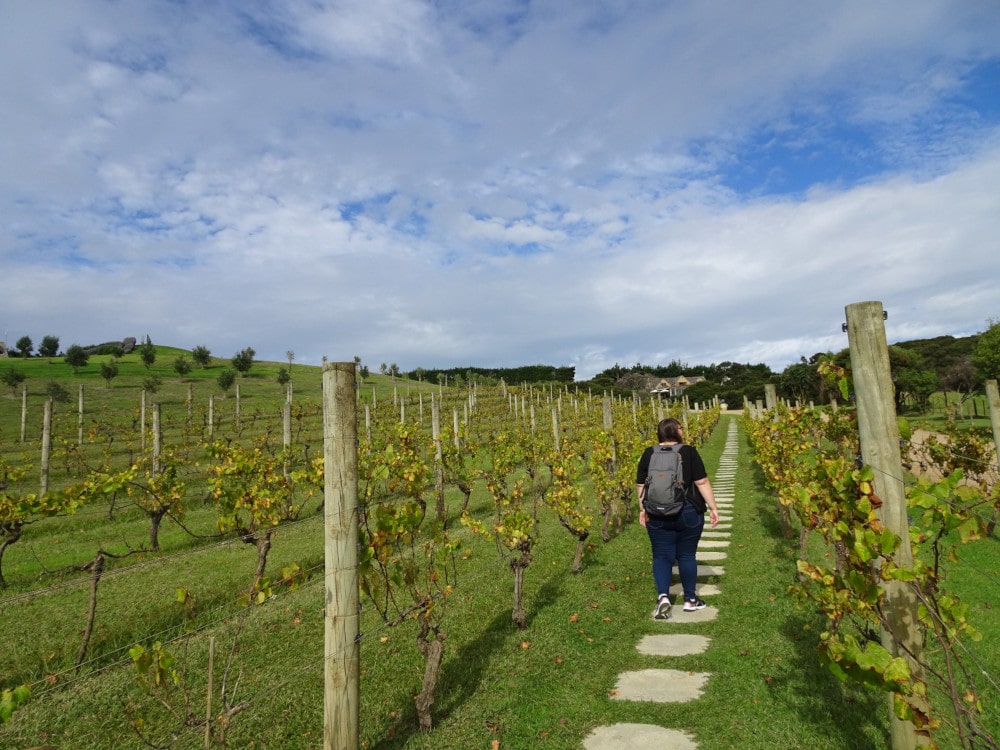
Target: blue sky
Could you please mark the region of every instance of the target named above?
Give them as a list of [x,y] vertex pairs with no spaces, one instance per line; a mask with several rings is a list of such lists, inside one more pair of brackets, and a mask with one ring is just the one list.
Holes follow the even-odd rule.
[[5,5],[0,35],[0,111],[5,131],[0,143],[0,337],[58,335],[63,346],[150,335],[153,342],[190,348],[201,344],[223,358],[251,345],[260,358],[314,363],[360,358],[371,367],[573,365],[580,379],[617,364],[765,362],[778,371],[803,356],[845,348],[844,307],[877,299],[887,308],[889,341],[976,333],[1000,316],[1000,5],[992,0],[923,0],[805,4],[793,1],[666,3],[662,2],[323,0],[168,2],[153,0],[63,0]]

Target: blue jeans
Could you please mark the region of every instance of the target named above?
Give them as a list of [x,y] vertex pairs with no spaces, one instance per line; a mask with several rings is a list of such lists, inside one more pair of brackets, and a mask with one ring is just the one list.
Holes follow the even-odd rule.
[[670,519],[647,518],[646,527],[650,540],[652,553],[652,569],[654,580],[659,594],[669,594],[673,563],[676,558],[685,600],[696,598],[697,567],[696,550],[704,525],[704,514],[699,513],[689,503],[685,505],[679,517]]

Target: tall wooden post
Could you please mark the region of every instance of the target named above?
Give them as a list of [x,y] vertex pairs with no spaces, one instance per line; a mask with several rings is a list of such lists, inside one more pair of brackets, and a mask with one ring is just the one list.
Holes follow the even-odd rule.
[[357,436],[354,362],[339,362],[323,364],[324,468],[325,592],[324,701],[324,750],[356,750],[359,746],[359,593],[357,559],[358,530],[357,499]]
[[47,492],[49,480],[50,459],[52,439],[51,434],[53,405],[53,401],[50,397],[44,404],[42,437],[41,452],[41,460],[39,497],[44,497]]
[[1000,392],[997,380],[986,380],[986,392],[991,422],[994,445],[994,457],[996,465],[1000,470]]
[[152,417],[153,431],[152,436],[153,440],[152,457],[152,470],[154,475],[160,473],[160,460],[162,444],[161,423],[161,405],[155,402],[152,407],[153,412]]
[[22,401],[21,412],[20,435],[20,442],[25,442],[26,435],[27,413],[27,387],[26,385],[22,387]]
[[[1000,393],[997,380],[987,380],[986,385],[986,392],[989,412],[991,421],[994,446],[994,462],[1000,470]],[[995,509],[988,524],[988,530],[991,536],[995,529],[1000,511]]]
[[777,401],[776,384],[768,383],[764,385],[766,408],[770,411],[776,409]]
[[84,425],[84,388],[83,384],[79,384],[78,391],[78,445],[83,445]]
[[433,398],[432,392],[431,410],[432,424],[432,437],[435,454],[435,491],[437,519],[444,526],[447,521],[447,511],[445,503],[444,485],[443,450],[441,434],[441,400]]
[[[912,567],[913,562],[900,453],[900,439],[896,415],[882,302],[859,302],[846,307],[852,373],[857,405],[857,415],[863,463],[874,468],[874,487],[883,504],[878,510],[879,518],[886,528],[902,540],[894,560],[902,567]],[[917,617],[917,598],[912,588],[900,580],[881,583],[885,596],[886,625],[881,635],[881,643],[892,655],[906,657],[912,674],[919,677],[922,671],[911,653],[919,656],[922,651],[921,629]],[[897,719],[893,710],[893,697],[889,694],[891,746],[894,750],[910,750],[918,745],[913,723]]]

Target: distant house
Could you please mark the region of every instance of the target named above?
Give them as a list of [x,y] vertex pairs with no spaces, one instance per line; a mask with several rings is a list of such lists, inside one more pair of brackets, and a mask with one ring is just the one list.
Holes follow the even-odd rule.
[[650,391],[651,394],[663,398],[673,398],[682,395],[687,388],[695,384],[706,380],[704,376],[682,376],[661,378]]

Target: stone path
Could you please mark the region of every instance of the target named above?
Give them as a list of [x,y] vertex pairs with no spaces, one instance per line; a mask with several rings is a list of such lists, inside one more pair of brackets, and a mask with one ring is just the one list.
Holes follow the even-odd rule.
[[[726,549],[730,543],[738,444],[738,423],[731,419],[718,471],[712,483],[720,515],[719,525],[714,529],[706,527],[698,546],[698,578],[724,576],[724,568],[718,564],[726,559]],[[711,673],[659,668],[638,670],[621,674],[612,694],[614,700],[661,702],[684,702],[697,700],[711,677]],[[671,632],[646,635],[636,647],[644,655],[663,657],[686,656],[705,652],[711,645],[711,639],[694,633],[681,632],[686,626],[713,620],[718,616],[718,609],[712,606],[693,612],[681,612],[682,591],[679,583],[671,587],[674,604],[671,619],[651,621],[657,628],[665,627]],[[644,724],[621,723],[597,728],[584,741],[584,750],[697,750],[697,739],[682,730]],[[698,586],[698,595],[706,599],[721,592],[718,586],[703,583]]]

